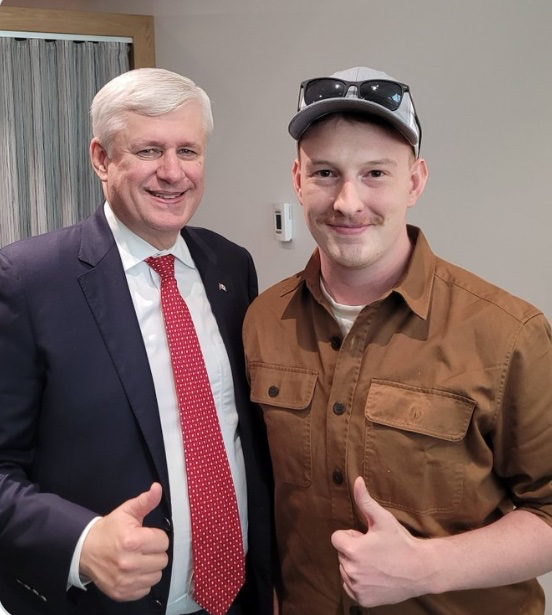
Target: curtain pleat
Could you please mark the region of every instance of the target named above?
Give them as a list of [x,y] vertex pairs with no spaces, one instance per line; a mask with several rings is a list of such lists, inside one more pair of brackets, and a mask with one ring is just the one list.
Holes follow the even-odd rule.
[[88,150],[91,133],[89,107],[96,92],[113,77],[129,70],[129,44],[117,42],[78,42],[60,40],[0,38],[0,247],[21,238],[42,233],[77,222],[93,212],[103,199],[100,183],[90,165]]

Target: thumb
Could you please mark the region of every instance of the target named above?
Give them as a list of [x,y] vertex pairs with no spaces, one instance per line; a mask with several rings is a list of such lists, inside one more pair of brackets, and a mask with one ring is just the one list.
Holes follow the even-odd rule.
[[158,506],[161,500],[162,492],[162,486],[158,483],[153,483],[148,491],[142,493],[136,497],[126,501],[119,507],[119,511],[130,516],[141,526],[145,517],[148,514]]
[[354,529],[349,529],[347,530],[337,530],[332,534],[330,539],[332,544],[337,551],[342,552],[346,545],[351,544],[349,539],[355,539],[360,538],[364,536],[364,534]]
[[354,483],[354,496],[356,504],[367,520],[369,530],[374,525],[378,523],[381,524],[386,522],[390,515],[394,520],[394,517],[374,500],[369,493],[364,482],[363,478],[359,476],[356,479]]

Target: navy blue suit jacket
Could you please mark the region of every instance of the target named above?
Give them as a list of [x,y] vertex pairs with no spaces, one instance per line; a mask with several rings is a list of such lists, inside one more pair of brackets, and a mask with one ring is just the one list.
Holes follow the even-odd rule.
[[[95,515],[103,515],[147,489],[156,480],[163,486],[163,502],[144,520],[146,525],[164,528],[172,539],[170,493],[162,434],[154,386],[143,341],[119,254],[102,209],[78,225],[12,244],[0,251],[0,602],[14,615],[62,614],[103,615],[164,613],[169,588],[171,564],[165,569],[161,582],[143,600],[127,603],[114,603],[92,585],[87,591],[66,588],[71,557],[82,530]],[[249,516],[249,553],[245,594],[251,615],[271,614],[270,552],[271,548],[269,464],[262,422],[251,405],[244,373],[241,328],[244,313],[257,292],[256,272],[248,252],[211,231],[188,227],[182,233],[200,273],[232,366],[240,432],[247,472]],[[172,563],[172,540],[168,555]]]

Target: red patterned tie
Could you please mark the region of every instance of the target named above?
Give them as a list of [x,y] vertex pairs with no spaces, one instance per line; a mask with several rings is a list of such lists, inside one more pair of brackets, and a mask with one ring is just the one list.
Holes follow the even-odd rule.
[[146,259],[147,264],[161,276],[161,301],[179,406],[184,446],[192,531],[192,547],[194,571],[194,598],[198,604],[212,615],[225,615],[244,582],[244,554],[240,522],[235,492],[210,385],[196,331],[186,303],[179,292],[174,274],[174,255]]

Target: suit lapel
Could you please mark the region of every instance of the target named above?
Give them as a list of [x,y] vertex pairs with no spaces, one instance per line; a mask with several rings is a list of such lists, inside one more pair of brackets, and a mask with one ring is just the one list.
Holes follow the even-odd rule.
[[230,321],[227,309],[231,304],[235,290],[230,275],[219,267],[217,256],[210,246],[203,241],[196,233],[192,234],[186,227],[182,232],[193,260],[197,267],[203,282],[206,294],[223,340],[230,357],[232,348],[231,336],[228,327]]
[[103,207],[82,223],[82,240],[79,259],[92,267],[79,277],[79,283],[97,324],[126,394],[130,406],[135,415],[158,473],[164,494],[170,503],[168,477],[162,433],[155,390],[141,333],[117,247],[103,213]]

